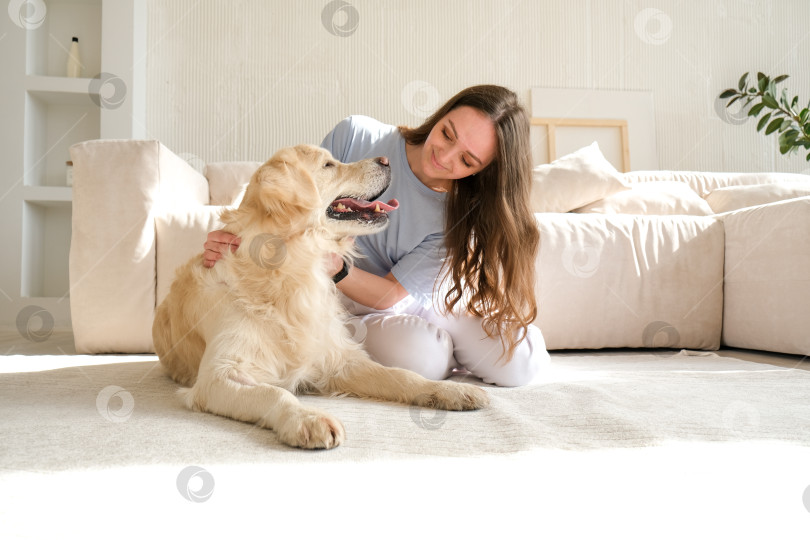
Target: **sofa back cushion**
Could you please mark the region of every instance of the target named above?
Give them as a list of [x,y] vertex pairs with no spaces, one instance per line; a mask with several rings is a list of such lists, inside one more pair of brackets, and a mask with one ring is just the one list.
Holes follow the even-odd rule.
[[704,216],[713,214],[711,206],[685,183],[674,181],[658,181],[633,184],[630,189],[619,192],[575,210],[578,213],[621,214],[644,215],[693,215]]
[[214,162],[206,165],[204,173],[209,182],[210,200],[209,204],[216,206],[225,206],[238,205],[241,200],[243,193],[253,174],[262,164],[261,162],[245,161],[236,161],[232,162]]
[[712,217],[599,215],[593,214],[536,215],[541,240],[536,270],[537,276],[539,313],[536,323],[542,331],[549,349],[578,349],[624,347],[656,347],[715,349],[719,348],[722,324],[723,244],[723,225]]
[[721,172],[675,171],[661,170],[655,171],[635,171],[624,173],[622,177],[623,181],[629,185],[640,183],[668,180],[686,183],[698,194],[703,197],[716,189],[731,186],[755,185],[760,184],[771,184],[779,182],[807,182],[807,175],[794,173],[781,173],[775,172],[755,173]]
[[714,190],[706,196],[706,200],[716,214],[764,204],[795,198],[810,196],[810,176],[806,182],[779,182],[771,184],[766,184],[739,186],[731,186]]

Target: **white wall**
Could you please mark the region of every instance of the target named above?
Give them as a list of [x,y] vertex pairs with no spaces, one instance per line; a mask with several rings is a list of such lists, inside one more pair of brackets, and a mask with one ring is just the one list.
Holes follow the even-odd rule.
[[438,104],[466,86],[486,82],[510,86],[528,103],[531,86],[654,91],[658,157],[661,169],[810,172],[803,154],[785,158],[778,153],[775,137],[756,133],[752,120],[740,126],[721,119],[715,109],[716,96],[747,71],[792,75],[784,84],[803,100],[810,99],[810,30],[810,3],[806,0],[368,0],[334,1],[316,0],[148,0],[147,133],[179,153],[193,154],[204,161],[266,159],[279,147],[303,142],[316,143],[343,117],[360,112],[390,123],[415,125]]

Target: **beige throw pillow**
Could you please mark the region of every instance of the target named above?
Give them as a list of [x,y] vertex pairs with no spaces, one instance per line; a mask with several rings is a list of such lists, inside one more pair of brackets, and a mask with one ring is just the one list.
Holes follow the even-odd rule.
[[590,145],[558,159],[551,163],[538,166],[533,169],[533,181],[531,199],[532,212],[565,213],[629,188],[622,180],[620,174],[603,156],[596,142]]
[[715,213],[727,212],[749,207],[781,201],[810,195],[810,179],[806,182],[801,181],[791,182],[781,182],[769,184],[734,186],[719,188],[706,195],[706,200]]
[[575,210],[578,213],[619,214],[646,215],[687,215],[704,216],[713,214],[712,207],[685,183],[677,181],[656,181],[632,185],[629,190],[622,191]]

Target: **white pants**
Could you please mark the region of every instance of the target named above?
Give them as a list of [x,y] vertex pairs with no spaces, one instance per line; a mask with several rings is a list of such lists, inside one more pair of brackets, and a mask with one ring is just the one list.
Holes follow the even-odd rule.
[[503,347],[499,337],[488,337],[479,318],[471,316],[446,316],[419,305],[409,296],[388,310],[374,310],[342,296],[343,304],[353,316],[348,323],[355,340],[362,343],[372,358],[382,365],[407,369],[433,380],[445,379],[455,370],[465,370],[487,383],[502,386],[521,386],[530,383],[541,369],[550,362],[541,331],[535,326],[530,324],[527,337],[519,343],[510,361],[502,360]]

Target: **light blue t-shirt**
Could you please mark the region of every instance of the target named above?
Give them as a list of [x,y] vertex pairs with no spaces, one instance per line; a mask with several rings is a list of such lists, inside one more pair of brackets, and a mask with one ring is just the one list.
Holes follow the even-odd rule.
[[330,151],[335,158],[346,163],[382,156],[388,157],[391,170],[391,185],[378,200],[387,201],[395,197],[400,203],[399,208],[389,214],[389,226],[379,233],[356,237],[355,243],[363,257],[356,261],[356,266],[375,275],[384,276],[390,272],[412,297],[424,305],[430,304],[435,283],[445,258],[444,227],[446,194],[433,191],[422,183],[412,172],[407,162],[404,139],[396,126],[387,125],[366,116],[355,115],[342,120],[324,139],[321,146]]

